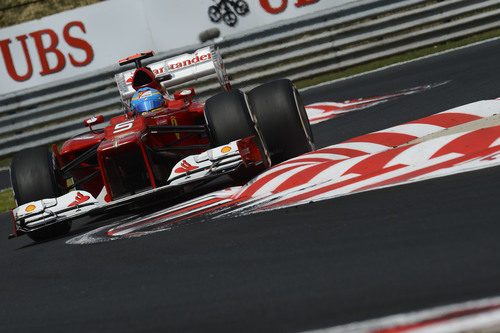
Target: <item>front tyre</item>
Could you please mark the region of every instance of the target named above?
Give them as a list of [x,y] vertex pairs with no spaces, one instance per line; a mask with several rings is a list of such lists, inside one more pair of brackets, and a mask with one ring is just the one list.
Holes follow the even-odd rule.
[[[209,134],[210,141],[213,147],[220,146],[236,140],[252,136],[257,136],[254,125],[247,106],[244,94],[238,90],[232,90],[215,95],[206,101],[204,112]],[[237,182],[243,183],[254,177],[258,173],[262,171],[268,164],[262,164],[262,166],[251,168],[242,168],[229,175]]]
[[210,141],[214,147],[226,144],[235,140],[256,135],[253,122],[247,107],[244,95],[240,90],[233,90],[220,93],[206,100],[204,113],[209,131]]
[[[10,168],[12,185],[15,199],[18,206],[26,203],[43,199],[58,197],[66,192],[66,188],[62,185],[61,177],[58,175],[53,154],[46,147],[37,147],[24,150],[18,153],[13,157]],[[28,233],[29,237],[36,241],[40,241],[68,233],[71,227],[71,222],[62,222],[37,230]]]
[[248,103],[256,119],[258,129],[267,147],[273,165],[280,163],[289,159],[314,150],[313,136],[310,124],[300,95],[291,81],[286,79],[281,79],[258,86],[248,93]]

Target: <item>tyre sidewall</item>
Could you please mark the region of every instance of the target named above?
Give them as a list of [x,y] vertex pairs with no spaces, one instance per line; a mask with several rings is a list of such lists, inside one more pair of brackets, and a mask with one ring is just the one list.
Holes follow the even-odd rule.
[[314,147],[312,133],[305,109],[299,94],[292,82],[285,79],[270,82],[257,87],[252,90],[248,93],[248,103],[257,121],[257,127],[262,136],[271,155],[272,164],[277,164],[291,158],[313,150]]
[[226,144],[232,141],[251,136],[256,135],[253,122],[247,106],[244,94],[238,90],[232,90],[215,95],[206,101],[204,113],[209,132],[209,135],[212,146],[215,147]]

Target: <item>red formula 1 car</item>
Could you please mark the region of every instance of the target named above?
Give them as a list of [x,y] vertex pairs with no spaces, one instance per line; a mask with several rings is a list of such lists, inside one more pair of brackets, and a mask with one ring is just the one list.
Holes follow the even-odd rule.
[[[26,234],[36,241],[68,233],[72,220],[83,215],[102,212],[113,207],[136,202],[144,197],[177,196],[188,191],[195,191],[201,185],[225,173],[237,182],[247,180],[273,165],[313,149],[312,132],[299,93],[289,80],[279,80],[261,85],[246,93],[231,88],[218,52],[212,47],[207,47],[190,54],[185,54],[145,66],[140,65],[143,59],[152,56],[152,52],[139,54],[119,61],[121,65],[135,62],[137,68],[115,75],[125,114],[111,119],[108,125],[99,130],[94,129],[95,125],[103,122],[103,116],[98,116],[85,120],[85,124],[90,130],[65,142],[60,151],[54,145],[52,151],[43,147],[31,148],[15,155],[11,164],[11,178],[17,207],[11,210],[15,229],[10,238]],[[170,95],[168,90],[176,85],[215,73],[224,91],[201,103],[193,101],[194,89],[185,89]]]

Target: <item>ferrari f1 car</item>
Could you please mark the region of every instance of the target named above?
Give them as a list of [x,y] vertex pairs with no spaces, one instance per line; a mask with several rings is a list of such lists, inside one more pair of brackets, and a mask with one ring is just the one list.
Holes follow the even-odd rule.
[[[205,47],[191,54],[185,54],[143,66],[141,60],[153,56],[152,52],[138,54],[119,61],[122,66],[133,62],[136,68],[114,75],[121,97],[124,114],[111,119],[104,129],[95,129],[95,125],[104,122],[103,116],[95,116],[84,121],[89,131],[70,139],[63,144],[60,150],[54,145],[51,150],[41,147],[24,150],[15,155],[11,164],[11,179],[17,207],[12,210],[14,232],[10,238],[26,234],[36,241],[64,234],[70,230],[72,220],[80,216],[103,212],[112,207],[131,203],[154,193],[169,196],[196,190],[200,185],[227,173],[236,183],[247,180],[269,167],[313,149],[312,133],[301,98],[297,90],[289,80],[277,80],[258,86],[247,93],[231,88],[220,55],[214,47]],[[173,87],[215,73],[224,91],[201,103],[193,101],[194,89],[185,89],[175,92],[172,96],[169,92]]]

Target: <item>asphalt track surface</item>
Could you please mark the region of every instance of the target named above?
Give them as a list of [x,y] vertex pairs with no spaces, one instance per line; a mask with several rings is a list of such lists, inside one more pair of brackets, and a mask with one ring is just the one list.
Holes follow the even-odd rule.
[[[0,234],[5,236],[0,242],[1,285],[0,331],[109,331],[131,332],[160,331],[237,331],[264,332],[297,331],[320,328],[428,307],[491,296],[500,295],[500,211],[498,204],[500,193],[500,168],[496,167],[405,185],[370,191],[287,209],[229,219],[194,221],[170,230],[143,237],[89,245],[66,245],[65,240],[107,222],[102,220],[75,226],[71,236],[39,244],[24,238],[7,241],[6,236],[12,230],[8,215],[2,213]],[[409,121],[474,101],[500,97],[498,67],[500,40],[491,42],[308,90],[303,95],[306,102],[333,101],[381,95],[420,85],[449,81],[445,85],[394,100],[315,125],[313,129],[318,148]]]

